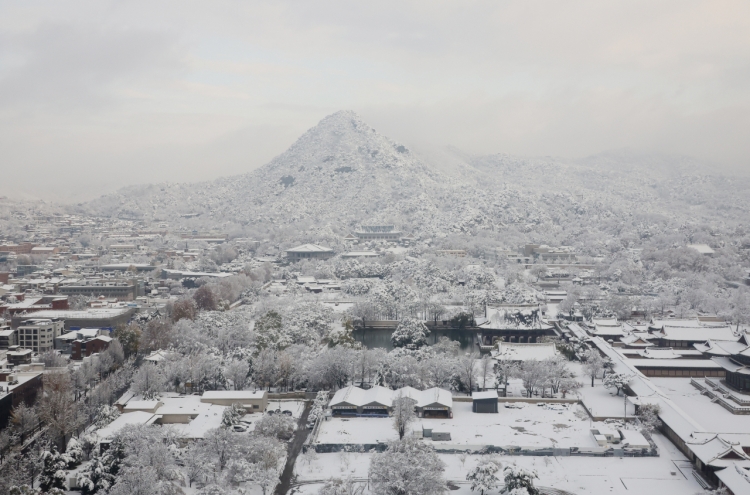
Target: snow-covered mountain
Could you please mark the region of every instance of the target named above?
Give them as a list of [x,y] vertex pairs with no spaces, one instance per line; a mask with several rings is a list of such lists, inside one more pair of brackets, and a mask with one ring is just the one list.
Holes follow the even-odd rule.
[[425,239],[481,231],[502,237],[500,231],[508,225],[525,234],[537,230],[566,239],[581,232],[592,233],[603,225],[626,221],[645,231],[656,228],[654,214],[673,223],[708,221],[722,223],[748,217],[748,180],[707,175],[706,170],[693,162],[621,152],[604,154],[577,161],[548,158],[520,158],[501,154],[475,157],[450,148],[423,153],[421,157],[411,149],[376,132],[352,111],[341,111],[327,117],[300,137],[290,148],[263,167],[243,175],[194,184],[175,183],[128,187],[82,206],[90,214],[147,220],[164,219],[173,227],[253,230],[286,239],[338,239],[360,224],[395,224]]

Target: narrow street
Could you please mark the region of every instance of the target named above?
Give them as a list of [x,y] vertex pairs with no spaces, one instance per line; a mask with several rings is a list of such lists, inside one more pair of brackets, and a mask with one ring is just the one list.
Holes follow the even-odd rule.
[[309,401],[305,403],[305,408],[299,420],[297,429],[288,447],[287,461],[284,469],[280,477],[280,481],[275,490],[275,495],[286,495],[290,489],[294,472],[294,467],[297,457],[300,453],[309,433],[307,426],[307,419],[313,402]]

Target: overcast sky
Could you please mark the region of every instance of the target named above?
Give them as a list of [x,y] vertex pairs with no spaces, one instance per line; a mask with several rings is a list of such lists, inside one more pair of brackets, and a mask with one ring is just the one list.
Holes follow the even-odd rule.
[[0,194],[83,200],[125,184],[168,180],[193,181],[246,172],[267,162],[327,114],[342,109],[353,109],[378,130],[406,144],[436,143],[455,146],[467,152],[579,157],[619,148],[690,155],[742,171],[750,168],[750,3],[746,1],[587,1],[575,2],[427,1],[423,2],[205,1],[0,1]]

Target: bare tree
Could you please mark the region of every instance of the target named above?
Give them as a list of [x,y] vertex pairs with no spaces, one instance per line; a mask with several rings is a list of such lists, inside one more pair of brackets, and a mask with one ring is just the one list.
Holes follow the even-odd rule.
[[474,388],[477,374],[476,367],[476,361],[479,355],[475,352],[467,353],[458,358],[456,367],[459,380],[462,385],[466,388],[470,394]]
[[189,487],[192,487],[192,483],[205,479],[206,469],[205,460],[203,450],[198,443],[191,443],[184,451],[182,455],[183,464],[185,468],[185,472]]
[[46,373],[43,380],[44,393],[39,404],[40,418],[49,428],[51,434],[57,443],[59,450],[64,453],[67,443],[67,438],[75,432],[83,424],[83,418],[80,412],[78,403],[74,401],[73,390],[69,373],[66,371]]
[[171,318],[175,323],[183,319],[194,320],[196,316],[197,310],[196,305],[194,300],[187,298],[179,300],[173,304],[171,312]]
[[214,311],[217,309],[217,302],[216,297],[214,293],[208,285],[204,285],[198,288],[193,297],[197,307],[199,310]]
[[360,380],[360,386],[364,386],[365,380],[369,383],[371,382],[373,376],[381,362],[385,359],[386,352],[382,349],[362,349],[357,351],[356,352],[356,358],[355,379]]
[[410,424],[416,419],[415,412],[416,401],[413,399],[408,397],[398,396],[393,402],[393,411],[392,415],[394,427],[399,435],[399,439],[403,439],[406,432]]
[[174,341],[175,333],[172,322],[165,318],[158,318],[148,322],[141,336],[141,347],[149,351],[164,349],[168,347]]
[[479,362],[479,366],[478,375],[482,380],[482,389],[486,389],[486,382],[488,378],[492,377],[493,373],[493,361],[489,356],[485,355]]
[[28,406],[22,402],[12,410],[10,421],[13,427],[21,437],[21,444],[25,443],[26,434],[38,426],[39,422],[39,417],[35,409]]
[[591,386],[594,387],[594,380],[597,375],[604,369],[604,361],[596,350],[592,349],[587,352],[584,356],[585,361],[583,367],[584,372],[591,378]]

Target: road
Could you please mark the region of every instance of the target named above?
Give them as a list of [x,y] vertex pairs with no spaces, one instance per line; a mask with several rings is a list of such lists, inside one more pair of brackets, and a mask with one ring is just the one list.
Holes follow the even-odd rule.
[[280,477],[280,481],[275,490],[275,495],[286,495],[291,487],[294,474],[294,467],[297,457],[300,453],[309,433],[307,426],[307,419],[311,409],[312,401],[307,401],[304,409],[298,423],[298,427],[293,438],[288,446],[287,462],[283,471]]

